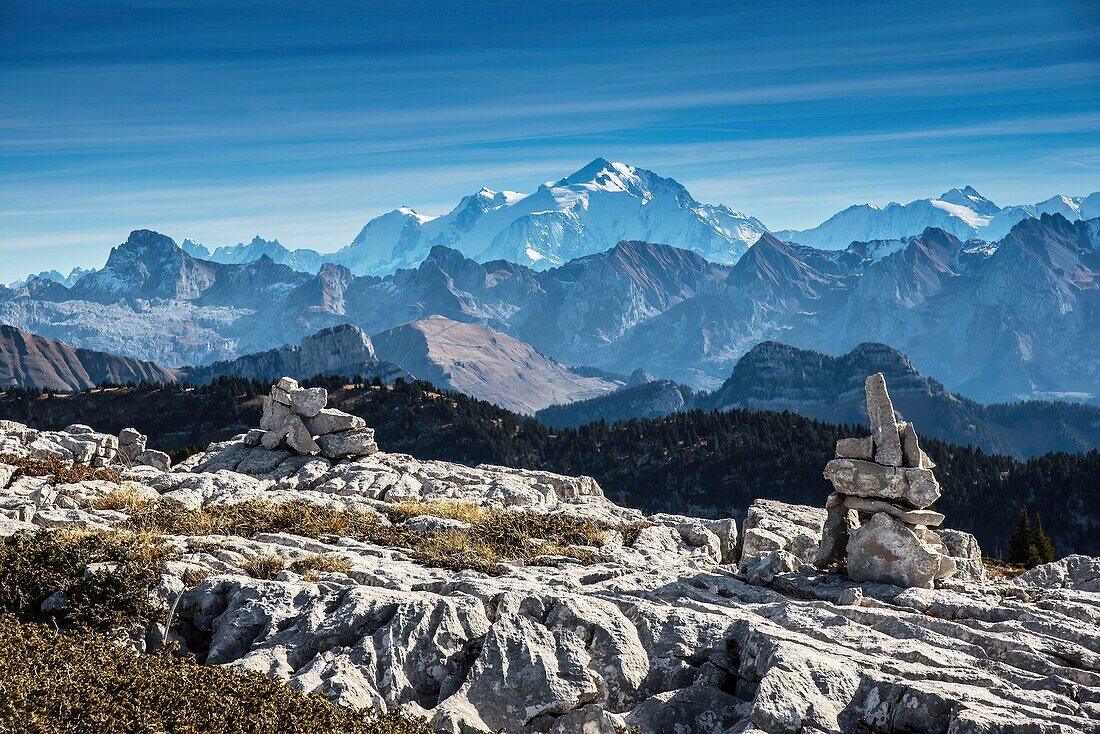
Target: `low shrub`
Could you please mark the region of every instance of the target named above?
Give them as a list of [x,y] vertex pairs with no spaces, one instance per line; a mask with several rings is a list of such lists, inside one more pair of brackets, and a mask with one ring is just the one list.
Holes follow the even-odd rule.
[[[0,540],[0,613],[10,613],[23,620],[47,622],[62,628],[81,627],[107,632],[150,620],[163,612],[151,599],[149,592],[164,571],[165,564],[172,554],[165,542],[148,534],[128,532],[95,532],[76,530],[42,530],[32,534],[20,533]],[[88,566],[97,563],[111,564],[91,571]],[[43,604],[52,597],[54,601],[43,611]]]
[[146,734],[315,734],[432,734],[427,722],[398,713],[381,714],[340,708],[321,696],[304,694],[259,673],[196,664],[193,660],[161,655],[140,655],[91,632],[59,632],[40,624],[23,622],[10,614],[0,615],[0,732],[24,732],[28,734]]

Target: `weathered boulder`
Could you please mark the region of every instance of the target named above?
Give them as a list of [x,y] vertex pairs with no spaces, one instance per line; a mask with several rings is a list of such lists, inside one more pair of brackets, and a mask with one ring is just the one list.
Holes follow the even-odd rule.
[[300,455],[313,455],[321,452],[321,447],[313,438],[309,430],[300,416],[292,413],[286,420],[287,435],[285,440],[288,446]]
[[326,388],[317,388],[299,389],[289,393],[291,411],[305,418],[311,418],[317,415],[327,405],[328,395]]
[[341,432],[366,427],[365,421],[361,418],[337,409],[323,408],[306,420],[306,424],[313,436]]
[[903,456],[898,425],[891,400],[887,390],[884,376],[881,372],[869,376],[865,382],[867,412],[870,422],[875,451],[874,460],[880,464],[897,467],[903,466]]
[[1020,585],[1046,588],[1050,589],[1065,588],[1091,592],[1100,592],[1100,558],[1081,555],[1071,555],[1062,559],[1035,567],[1016,578],[1015,582]]
[[162,471],[168,471],[171,466],[171,460],[168,454],[162,451],[147,449],[134,457],[134,464],[152,467]]
[[791,553],[803,563],[812,563],[816,557],[826,516],[825,510],[807,506],[784,503],[772,500],[756,500],[749,508],[743,528],[742,541],[741,570],[757,562],[758,558],[776,550],[783,550]]
[[855,582],[872,581],[906,587],[932,588],[936,579],[951,576],[956,572],[953,560],[934,551],[909,527],[885,513],[877,513],[852,533],[847,549],[848,577]]
[[351,430],[319,436],[316,442],[322,456],[330,459],[354,456],[363,456],[372,454],[379,451],[374,439],[374,431],[370,428],[360,428]]

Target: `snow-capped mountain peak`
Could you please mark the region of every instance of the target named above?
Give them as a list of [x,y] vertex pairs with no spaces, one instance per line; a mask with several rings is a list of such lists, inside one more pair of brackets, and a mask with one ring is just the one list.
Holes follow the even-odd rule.
[[723,206],[700,204],[680,183],[647,170],[600,157],[563,178],[544,183],[529,194],[483,188],[461,199],[457,206],[442,217],[427,219],[408,209],[401,209],[370,221],[350,245],[331,258],[359,274],[382,274],[423,262],[433,246],[446,245],[479,262],[502,259],[540,269],[556,266],[569,260],[609,249],[621,240],[642,240],[667,243],[697,252],[712,261],[733,263],[766,229],[760,221]]
[[971,186],[967,185],[961,189],[953,188],[939,196],[939,200],[967,208],[982,216],[992,216],[1000,211],[1000,207],[982,195]]

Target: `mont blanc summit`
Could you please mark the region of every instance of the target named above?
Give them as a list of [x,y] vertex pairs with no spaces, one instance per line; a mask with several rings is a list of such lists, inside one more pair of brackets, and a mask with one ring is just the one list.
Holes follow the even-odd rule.
[[672,244],[693,251],[715,262],[732,263],[767,229],[760,220],[727,207],[700,203],[678,182],[642,168],[598,158],[572,174],[543,184],[528,194],[484,188],[462,199],[454,209],[440,217],[428,217],[405,206],[371,220],[350,245],[332,257],[356,274],[385,274],[399,267],[415,266],[425,259],[433,246],[445,244],[472,259],[483,262],[501,259],[543,270],[579,257],[605,251],[621,240],[640,240]]

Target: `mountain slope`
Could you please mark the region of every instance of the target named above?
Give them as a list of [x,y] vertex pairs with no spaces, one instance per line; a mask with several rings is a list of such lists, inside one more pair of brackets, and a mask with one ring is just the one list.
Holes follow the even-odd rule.
[[69,391],[93,388],[105,381],[118,384],[145,381],[159,383],[175,381],[177,375],[153,363],[85,349],[75,349],[66,344],[28,333],[6,324],[0,326],[0,388],[21,387]]
[[[1100,408],[1060,403],[1040,403],[987,407],[949,392],[943,385],[920,374],[904,354],[883,344],[863,343],[845,355],[834,357],[773,342],[765,342],[753,348],[740,359],[729,378],[718,391],[695,402],[698,407],[723,410],[738,408],[795,412],[803,416],[835,423],[867,423],[863,381],[866,375],[881,371],[886,377],[897,412],[905,419],[914,423],[920,433],[956,443],[978,446],[986,451],[1016,456],[1028,456],[1053,450],[1082,451],[1100,447]],[[1029,436],[1019,428],[1030,416],[1043,416],[1042,436]]]
[[203,367],[192,367],[181,370],[182,377],[193,383],[208,383],[219,377],[236,377],[272,381],[284,376],[290,376],[300,380],[320,375],[360,376],[368,380],[376,376],[388,382],[400,376],[410,376],[397,366],[379,361],[370,338],[358,327],[348,323],[322,330],[301,340],[299,345],[285,345],[277,349],[246,355],[230,361],[222,361]]
[[329,258],[350,268],[356,274],[383,274],[421,262],[435,245],[449,246],[480,262],[502,259],[541,270],[608,249],[621,240],[643,240],[668,243],[696,252],[715,262],[732,263],[766,229],[760,221],[724,207],[698,203],[680,183],[647,170],[599,158],[565,178],[539,186],[533,193],[499,192],[484,188],[460,201],[449,213],[432,219],[404,207],[368,222],[353,243]]
[[372,337],[378,356],[383,360],[397,364],[414,376],[488,401],[517,412],[530,414],[551,404],[583,399],[616,389],[617,383],[597,377],[585,377],[542,355],[528,344],[479,324],[461,323],[437,316],[391,328]]

